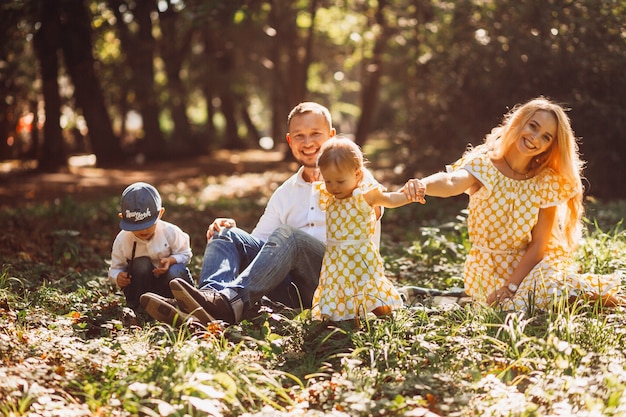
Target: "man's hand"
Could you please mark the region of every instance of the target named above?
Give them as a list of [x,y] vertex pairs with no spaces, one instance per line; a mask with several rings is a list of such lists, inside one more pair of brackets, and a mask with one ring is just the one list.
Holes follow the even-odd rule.
[[236,223],[234,219],[228,218],[216,218],[213,222],[208,228],[206,235],[207,241],[212,239],[213,235],[220,232],[223,228],[231,228],[236,227]]

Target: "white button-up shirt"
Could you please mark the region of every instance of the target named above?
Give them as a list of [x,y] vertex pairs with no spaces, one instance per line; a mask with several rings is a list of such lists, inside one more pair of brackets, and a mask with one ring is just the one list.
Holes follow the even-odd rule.
[[[266,241],[268,237],[278,226],[285,224],[299,229],[326,243],[326,226],[325,213],[321,209],[319,203],[319,193],[313,183],[305,181],[302,175],[304,167],[300,167],[297,173],[290,177],[280,186],[276,190],[271,197],[262,216],[251,234],[262,241]],[[379,217],[374,236],[374,243],[378,248],[380,241],[381,222]],[[364,169],[364,181],[376,181],[368,170]]]

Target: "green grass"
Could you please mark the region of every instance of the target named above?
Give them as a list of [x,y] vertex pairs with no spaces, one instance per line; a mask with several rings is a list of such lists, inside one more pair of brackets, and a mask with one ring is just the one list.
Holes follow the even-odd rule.
[[[400,310],[391,318],[369,318],[359,330],[348,326],[325,326],[311,320],[308,312],[262,310],[258,316],[234,326],[202,328],[188,324],[176,329],[154,322],[127,309],[121,294],[105,279],[110,246],[117,231],[116,196],[105,197],[98,203],[84,203],[71,199],[0,210],[0,225],[4,233],[0,250],[0,414],[10,416],[52,415],[145,416],[266,415],[349,415],[353,416],[448,415],[534,416],[549,415],[626,415],[626,319],[623,308],[607,310],[592,304],[558,305],[551,311],[519,315],[476,305],[443,307],[413,307]],[[431,200],[426,206],[410,206],[385,212],[382,250],[390,278],[400,285],[409,284],[441,288],[462,286],[462,264],[469,248],[462,201]],[[626,212],[624,203],[588,202],[588,231],[576,256],[583,271],[603,273],[626,269],[626,233],[621,222]],[[212,205],[184,202],[172,194],[166,202],[168,219],[190,232],[195,255],[191,270],[198,275],[207,223],[214,217],[232,214],[242,226],[250,229],[264,204],[262,198],[219,200]]]

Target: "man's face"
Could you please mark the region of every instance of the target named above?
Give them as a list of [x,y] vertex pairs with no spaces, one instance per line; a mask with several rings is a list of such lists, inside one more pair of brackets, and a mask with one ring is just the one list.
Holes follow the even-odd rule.
[[322,144],[335,135],[335,129],[330,127],[325,117],[322,115],[311,112],[307,112],[293,117],[290,122],[289,129],[289,133],[287,133],[287,139],[293,155],[298,162],[306,167],[315,168],[317,159]]

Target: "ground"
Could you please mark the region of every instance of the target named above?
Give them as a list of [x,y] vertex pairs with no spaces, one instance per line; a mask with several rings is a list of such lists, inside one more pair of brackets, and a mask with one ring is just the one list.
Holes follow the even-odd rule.
[[270,169],[277,170],[295,170],[293,163],[283,161],[284,153],[277,151],[252,150],[239,152],[219,151],[212,154],[170,161],[140,164],[131,164],[126,168],[103,169],[87,166],[70,166],[62,172],[54,173],[42,173],[29,170],[30,163],[0,162],[0,205],[13,205],[17,203],[47,201],[67,195],[79,195],[81,200],[97,198],[103,194],[120,194],[127,185],[136,181],[149,182],[157,186],[200,177],[263,172]]

